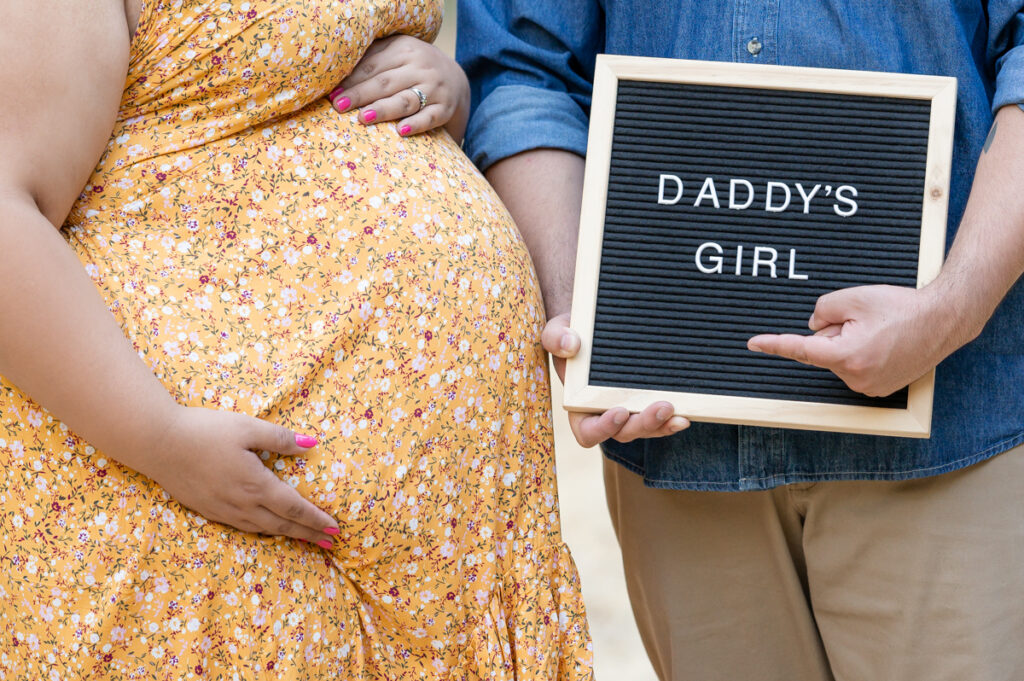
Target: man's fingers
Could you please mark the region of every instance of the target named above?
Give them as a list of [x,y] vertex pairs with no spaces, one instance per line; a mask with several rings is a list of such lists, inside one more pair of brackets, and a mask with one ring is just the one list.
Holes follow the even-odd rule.
[[842,324],[831,324],[816,331],[815,335],[821,337],[827,337],[829,338],[837,336],[841,334],[844,328]]
[[[672,416],[667,420],[657,429],[653,431],[646,431],[639,437],[648,438],[658,438],[673,435],[686,429],[691,425],[690,421],[686,418],[681,416]],[[616,440],[625,442],[622,430],[619,435],[615,436]]]
[[749,350],[783,357],[803,363],[826,368],[832,368],[841,357],[840,350],[836,344],[839,334],[803,336],[795,334],[762,334],[749,339],[747,345]]
[[680,416],[675,416],[672,406],[666,402],[661,402],[651,405],[639,414],[631,414],[623,408],[616,408],[598,415],[569,412],[570,426],[579,444],[584,447],[591,447],[609,439],[626,442],[641,438],[662,437],[676,433],[690,426],[689,420]]
[[793,334],[761,334],[748,340],[747,347],[752,351],[781,356],[804,363],[808,363],[806,351],[806,337]]
[[564,385],[565,376],[566,360],[559,357],[552,357],[552,363],[559,381]]
[[853,288],[837,290],[819,297],[807,326],[813,331],[818,331],[828,326],[835,325],[841,325],[854,318],[855,311],[859,308],[860,297],[857,287]]
[[581,343],[579,336],[569,326],[569,314],[565,313],[549,319],[542,332],[541,339],[544,349],[556,357],[567,358],[575,356],[579,350]]
[[614,436],[629,419],[629,412],[622,408],[616,408],[599,415],[594,415],[575,412],[569,412],[568,417],[571,429],[578,443],[585,448],[592,447]]
[[657,402],[649,406],[639,413],[631,416],[619,431],[613,436],[617,441],[626,442],[641,438],[657,437],[681,430],[689,425],[689,421],[680,417],[670,426],[669,422],[673,420],[674,412],[672,405],[666,402]]

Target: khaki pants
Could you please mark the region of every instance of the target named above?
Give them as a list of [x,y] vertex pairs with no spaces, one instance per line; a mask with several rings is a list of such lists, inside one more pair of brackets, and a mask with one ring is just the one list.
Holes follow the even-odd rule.
[[905,482],[829,482],[791,485],[764,492],[691,492],[645,488],[640,477],[606,459],[605,478],[610,513],[620,542],[632,607],[647,651],[661,681],[1024,681],[1024,446],[952,474]]

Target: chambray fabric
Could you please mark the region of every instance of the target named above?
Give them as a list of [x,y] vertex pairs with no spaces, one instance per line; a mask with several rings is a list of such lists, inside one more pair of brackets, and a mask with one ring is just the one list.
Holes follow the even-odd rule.
[[[959,79],[948,235],[950,243],[963,212],[976,162],[996,110],[1004,105],[1024,102],[1024,2],[963,0],[699,0],[671,3],[624,0],[460,0],[457,57],[471,78],[473,108],[464,148],[481,169],[518,152],[543,147],[563,149],[584,155],[595,54],[605,53],[945,75]],[[1018,282],[1000,306],[980,337],[938,366],[931,440],[880,437],[696,423],[676,436],[624,444],[607,441],[604,452],[657,487],[704,490],[756,490],[794,482],[855,479],[905,479],[939,474],[966,466],[1024,443],[1024,287]],[[755,36],[763,47],[755,56],[746,47]]]

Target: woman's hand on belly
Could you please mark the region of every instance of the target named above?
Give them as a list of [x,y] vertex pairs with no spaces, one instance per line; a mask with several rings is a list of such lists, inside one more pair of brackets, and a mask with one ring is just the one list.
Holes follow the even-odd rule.
[[287,456],[301,455],[317,444],[315,439],[274,424],[242,414],[198,408],[178,407],[178,413],[152,447],[140,470],[161,485],[176,501],[206,518],[250,532],[288,536],[318,544],[326,549],[332,546],[331,536],[338,533],[337,523],[269,470],[254,451],[268,451]]
[[[443,126],[458,143],[462,140],[468,118],[469,102],[469,85],[465,74],[459,65],[435,46],[412,36],[398,35],[377,40],[369,48],[353,71],[329,96],[336,109],[341,113],[359,107],[359,120],[367,125],[396,120],[400,135],[408,136]],[[426,100],[422,103],[418,91]]]

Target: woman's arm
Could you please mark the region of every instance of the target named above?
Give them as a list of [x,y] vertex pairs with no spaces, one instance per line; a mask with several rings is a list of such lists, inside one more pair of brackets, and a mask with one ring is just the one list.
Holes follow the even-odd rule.
[[[249,449],[266,449],[286,454],[303,453],[291,431],[240,415],[178,406],[127,341],[82,266],[57,232],[103,151],[114,124],[128,67],[129,33],[122,0],[4,0],[0,8],[0,259],[0,373],[107,455],[155,479],[177,500],[210,518],[249,530],[286,534],[314,541],[328,540],[321,530],[336,523],[267,470]],[[271,518],[254,510],[262,505],[275,511]]]
[[[0,372],[98,446],[130,465],[131,452],[138,452],[148,430],[167,418],[173,401],[131,349],[81,265],[57,232],[102,152],[113,127],[128,64],[128,29],[120,1],[86,2],[12,0],[0,9],[4,36],[0,44],[0,86],[5,95],[0,101],[0,289]],[[124,394],[136,408],[119,410]]]

